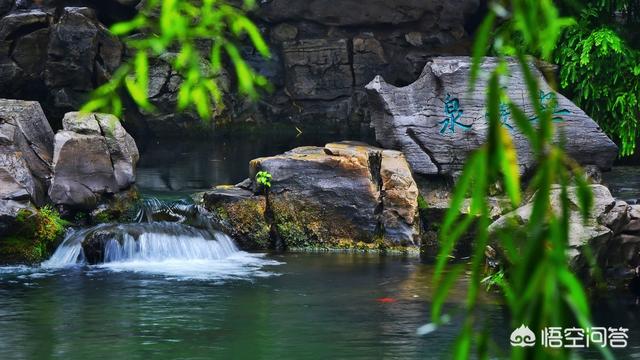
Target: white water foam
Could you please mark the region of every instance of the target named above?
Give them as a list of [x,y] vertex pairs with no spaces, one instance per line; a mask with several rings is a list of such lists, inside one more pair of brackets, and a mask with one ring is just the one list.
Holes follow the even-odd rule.
[[274,275],[274,273],[263,270],[264,266],[280,264],[279,262],[265,258],[264,254],[252,254],[239,250],[229,236],[220,232],[212,233],[176,223],[152,223],[148,224],[102,225],[92,228],[70,233],[58,248],[50,259],[41,265],[45,269],[57,269],[86,264],[82,243],[93,232],[102,231],[109,235],[104,244],[102,262],[92,266],[92,271],[103,270],[118,272],[130,272],[160,275],[174,279],[193,279],[208,280],[247,279]]

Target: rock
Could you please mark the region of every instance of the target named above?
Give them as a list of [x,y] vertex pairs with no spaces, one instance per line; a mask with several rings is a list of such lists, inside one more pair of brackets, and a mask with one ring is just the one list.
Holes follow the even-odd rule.
[[418,221],[418,188],[413,178],[409,165],[401,152],[390,150],[383,150],[382,155],[380,173],[382,184],[382,196],[383,202],[382,223],[384,227],[385,234],[392,239],[416,239],[418,234],[416,225]]
[[271,227],[269,222],[266,217],[266,200],[264,196],[256,196],[250,191],[238,187],[228,186],[219,186],[203,194],[203,203],[206,209],[210,211],[214,217],[214,222],[220,226],[221,230],[230,235],[238,244],[242,249],[268,249],[271,243],[270,236]]
[[305,247],[316,243],[321,246],[330,246],[342,240],[372,242],[379,226],[377,210],[380,196],[379,185],[368,165],[369,154],[367,148],[358,149],[358,157],[337,156],[326,153],[324,148],[316,147],[298,148],[279,156],[252,160],[250,167],[250,178],[253,179],[258,171],[267,171],[273,175],[270,202],[278,232],[288,247]]
[[115,179],[118,186],[121,190],[127,188],[136,181],[136,171],[135,167],[139,159],[139,154],[138,149],[134,140],[126,131],[122,126],[118,118],[112,115],[104,114],[96,114],[95,116],[105,139],[108,147],[113,165]]
[[415,32],[410,32],[406,34],[405,35],[405,39],[408,43],[412,45],[412,46],[419,47],[423,45],[423,35],[419,32],[417,32],[413,31]]
[[353,38],[353,70],[356,86],[363,86],[369,82],[378,74],[384,72],[386,65],[388,64],[382,44],[372,36],[360,35]]
[[42,77],[45,67],[46,62],[42,61],[47,58],[47,45],[50,37],[49,28],[41,28],[17,39],[12,55],[16,63],[24,72],[28,78],[37,80]]
[[308,99],[315,99],[330,100],[342,96],[350,95],[353,83],[353,77],[349,60],[348,44],[346,39],[329,40],[325,39],[312,39],[293,42],[284,42],[283,47],[284,62],[286,70],[286,89],[293,99],[301,100]]
[[29,10],[31,11],[18,12],[12,13],[0,19],[0,41],[10,41],[18,36],[19,33],[24,31],[24,29],[39,29],[47,27],[49,25],[50,15],[43,11],[39,10]]
[[[250,179],[254,179],[258,171],[267,171],[273,175],[272,185],[266,198],[262,186],[251,180],[233,187],[219,187],[204,194],[203,199],[206,208],[211,211],[221,213],[224,220],[237,229],[244,228],[238,224],[248,224],[246,219],[256,219],[260,224],[260,247],[270,243],[263,239],[271,237],[272,241],[280,239],[290,248],[311,247],[334,247],[345,242],[352,244],[359,242],[370,243],[381,239],[387,245],[417,245],[419,237],[418,207],[417,203],[418,191],[404,156],[400,152],[384,150],[356,142],[329,143],[324,147],[300,147],[280,155],[252,160],[250,164]],[[242,210],[246,214],[239,217],[235,212]],[[250,239],[246,243],[257,243]],[[241,235],[246,238],[250,233]]]
[[[75,90],[90,91],[98,85],[93,79],[97,76],[115,71],[121,62],[122,46],[115,36],[111,35],[108,29],[98,22],[93,9],[83,8],[65,7],[59,21],[52,28],[48,51],[48,60],[46,65],[45,78],[48,87],[68,87]],[[97,62],[100,58],[102,63]]]
[[53,167],[54,176],[49,191],[49,196],[54,204],[67,206],[76,209],[91,210],[107,197],[129,188],[135,181],[135,166],[139,158],[137,147],[131,137],[121,126],[118,119],[110,115],[100,114],[89,114],[67,113],[63,121],[64,130],[56,133]]
[[[380,76],[366,86],[372,108],[372,125],[375,129],[377,140],[385,147],[400,150],[404,153],[415,173],[427,175],[442,175],[456,177],[460,172],[469,154],[484,143],[487,135],[486,89],[484,80],[480,79],[473,92],[469,93],[467,87],[472,59],[468,57],[436,57],[427,63],[419,79],[409,86],[398,88],[386,83]],[[532,69],[539,80],[543,105],[547,105],[554,95],[559,100],[554,113],[557,133],[564,135],[566,152],[581,164],[597,166],[601,170],[608,170],[617,156],[617,147],[585,113],[563,96],[553,92],[538,70]],[[511,131],[518,154],[518,161],[522,173],[527,173],[535,166],[533,153],[528,142],[518,130],[507,111],[502,116],[503,124]],[[511,75],[507,84],[508,94],[527,114],[535,122],[529,102],[522,102],[527,96],[523,75],[516,60],[510,59],[508,64]],[[480,74],[487,74],[497,65],[496,58],[486,58],[480,70]]]
[[38,205],[42,205],[45,200],[45,194],[51,178],[51,168],[53,157],[53,132],[38,102],[32,102],[0,99],[0,185],[0,199],[27,199]]
[[78,134],[89,135],[101,135],[101,129],[96,118],[96,115],[92,113],[84,114],[76,112],[72,112],[65,114],[65,115],[62,121],[64,131],[65,130],[74,132]]
[[[589,217],[585,223],[577,210],[578,202],[575,187],[568,188],[570,216],[569,221],[569,247],[568,260],[575,271],[585,277],[589,277],[589,261],[584,254],[585,246],[589,246],[589,250],[591,254],[601,268],[624,266],[631,245],[623,245],[634,236],[621,234],[629,222],[631,207],[622,201],[616,200],[612,197],[610,192],[604,185],[590,185],[595,200]],[[494,233],[503,229],[515,230],[511,226],[522,228],[527,224],[533,207],[532,202],[527,204],[501,217],[490,226],[490,232]],[[559,214],[561,210],[560,205],[560,187],[554,187],[551,192],[551,203],[553,211]],[[632,241],[633,244],[640,244],[640,241]],[[494,249],[498,247],[495,243]]]
[[[628,225],[630,220],[629,217],[630,206],[625,202],[621,200],[615,200],[613,204],[609,203],[604,209],[598,219],[598,223],[602,224],[609,228],[616,234],[628,229]],[[600,194],[596,194],[596,199],[607,199],[606,194],[603,196],[597,196]]]
[[21,200],[28,200],[33,196],[38,199],[35,181],[30,171],[27,163],[20,153],[11,148],[7,152],[3,152],[4,149],[0,149],[0,182],[1,188],[0,195],[2,199]]
[[54,170],[54,175],[51,187],[49,191],[49,196],[56,205],[65,205],[76,208],[85,209],[91,209],[97,206],[99,195],[107,193],[114,193],[118,190],[108,149],[104,137],[96,135],[84,135],[69,131],[62,131],[57,133],[55,137]]
[[260,17],[272,22],[279,22],[294,19],[303,19],[317,22],[326,25],[345,26],[393,24],[408,23],[418,21],[427,13],[432,13],[443,18],[442,23],[463,23],[465,17],[473,13],[478,6],[478,0],[470,0],[450,2],[442,1],[398,0],[369,0],[365,1],[351,0],[345,0],[338,2],[327,0],[312,0],[308,1],[296,0],[274,0],[267,2],[261,3],[259,14]]
[[274,27],[271,32],[271,40],[278,43],[295,40],[298,34],[298,29],[293,25],[287,23],[283,23]]
[[0,200],[0,238],[1,238],[15,230],[16,223],[19,213],[23,210],[27,210],[33,212],[37,211],[32,204],[28,202],[8,200]]

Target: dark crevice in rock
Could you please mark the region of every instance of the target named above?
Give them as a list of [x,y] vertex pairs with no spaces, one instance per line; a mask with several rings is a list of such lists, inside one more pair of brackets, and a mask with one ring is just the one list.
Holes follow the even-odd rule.
[[382,177],[381,173],[382,161],[382,151],[369,152],[368,161],[368,167],[373,181],[376,185],[379,195],[377,200],[377,204],[374,210],[374,215],[376,219],[376,226],[373,238],[375,239],[384,237],[385,231],[382,216],[383,218],[384,204],[384,194]]
[[425,146],[424,145],[416,135],[413,129],[411,128],[407,128],[406,133],[411,139],[413,141],[417,144],[424,153],[428,156],[430,161],[436,166],[438,174],[441,174],[441,165],[437,162],[433,153],[430,149]]

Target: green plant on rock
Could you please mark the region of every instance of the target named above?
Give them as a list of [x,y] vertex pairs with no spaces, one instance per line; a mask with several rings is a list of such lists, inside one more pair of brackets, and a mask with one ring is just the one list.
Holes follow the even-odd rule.
[[181,79],[177,100],[178,111],[193,107],[202,119],[208,120],[223,107],[222,99],[223,95],[221,80],[225,60],[229,59],[235,70],[239,94],[254,98],[258,97],[258,89],[267,87],[268,83],[265,77],[255,72],[242,56],[241,45],[247,41],[265,58],[270,57],[270,51],[256,25],[246,17],[245,12],[254,6],[254,0],[244,0],[241,7],[236,7],[227,0],[148,0],[136,16],[129,21],[116,24],[110,29],[114,34],[123,37],[126,44],[133,54],[112,76],[111,80],[95,90],[89,102],[84,105],[83,111],[99,111],[121,116],[123,109],[122,90],[141,108],[152,112],[153,106],[149,100],[149,63],[158,58],[168,62],[172,69]]
[[[491,352],[497,351],[490,341],[488,331],[478,316],[478,301],[484,279],[485,250],[489,240],[489,226],[491,222],[488,199],[496,183],[501,183],[513,206],[519,206],[522,196],[516,151],[510,133],[500,122],[500,103],[507,104],[518,131],[529,141],[537,162],[537,167],[529,185],[529,193],[533,193],[531,216],[520,238],[516,238],[517,231],[500,231],[493,240],[504,249],[510,265],[501,280],[503,294],[514,329],[525,323],[536,333],[545,327],[590,327],[590,311],[586,294],[576,275],[571,272],[567,259],[571,205],[568,196],[568,186],[576,186],[579,202],[578,207],[585,222],[592,205],[592,195],[585,176],[573,160],[567,157],[561,146],[554,140],[553,105],[544,107],[540,100],[537,79],[532,72],[530,59],[525,55],[524,48],[530,54],[549,60],[564,27],[574,23],[571,19],[562,18],[552,0],[512,0],[491,3],[489,13],[479,28],[473,48],[472,87],[477,80],[483,58],[492,45],[502,62],[488,76],[487,106],[489,115],[487,142],[470,156],[457,183],[439,235],[440,247],[434,277],[435,294],[432,306],[432,320],[435,328],[443,322],[443,306],[453,285],[466,271],[470,271],[466,300],[464,304],[462,328],[456,340],[453,358],[468,359],[475,350],[479,359],[489,358]],[[526,82],[528,99],[539,121],[533,125],[524,110],[505,94],[500,81],[509,75],[504,55],[516,55]],[[512,359],[567,359],[571,357],[570,349],[551,349],[538,342],[532,347],[513,347],[511,353]],[[458,239],[475,228],[474,250],[469,263],[448,265]],[[550,194],[556,183],[560,189],[559,211],[553,211]],[[460,210],[469,196],[471,200],[467,214],[461,214]],[[612,357],[607,349],[598,347],[604,356]]]
[[256,175],[256,180],[258,184],[262,185],[265,189],[269,189],[271,186],[271,182],[272,176],[269,172],[265,171],[259,171]]

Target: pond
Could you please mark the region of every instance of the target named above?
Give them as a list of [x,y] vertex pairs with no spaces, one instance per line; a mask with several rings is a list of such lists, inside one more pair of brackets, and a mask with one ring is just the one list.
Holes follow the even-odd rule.
[[[442,359],[448,354],[458,327],[455,314],[451,323],[426,336],[416,335],[416,329],[428,322],[431,296],[430,283],[433,268],[412,258],[358,254],[335,254],[289,254],[269,257],[258,272],[255,267],[225,278],[225,266],[210,271],[211,278],[195,278],[184,272],[172,272],[166,268],[159,272],[149,267],[109,268],[85,266],[54,270],[22,268],[5,268],[0,271],[0,359],[11,359],[237,359]],[[595,313],[603,325],[630,327],[630,346],[620,358],[640,357],[640,308],[632,298],[621,296],[595,304]],[[511,330],[503,308],[489,295],[484,297],[482,315],[487,321],[492,338],[502,349],[508,349],[508,340]],[[456,288],[447,310],[454,314],[465,294],[462,281]]]

